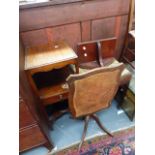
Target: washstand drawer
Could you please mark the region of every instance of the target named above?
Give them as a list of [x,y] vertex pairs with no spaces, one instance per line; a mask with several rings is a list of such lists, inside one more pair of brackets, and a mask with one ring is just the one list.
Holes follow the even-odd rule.
[[25,150],[33,148],[33,147],[41,145],[45,143],[46,141],[46,140],[39,127],[37,126],[39,125],[34,125],[34,126],[20,130],[19,137],[19,143],[20,147],[19,145],[20,152]]
[[46,105],[47,105],[61,101],[67,99],[69,94],[68,92],[61,94],[49,97],[49,98],[43,100],[43,104]]

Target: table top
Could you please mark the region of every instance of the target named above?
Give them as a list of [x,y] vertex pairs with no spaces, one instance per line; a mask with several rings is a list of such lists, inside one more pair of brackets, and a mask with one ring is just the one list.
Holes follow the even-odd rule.
[[55,41],[57,42],[53,42],[43,45],[35,46],[27,48],[25,51],[25,70],[35,69],[36,68],[49,65],[56,63],[73,59],[77,58],[77,56],[75,52],[73,50],[68,44],[63,41]]

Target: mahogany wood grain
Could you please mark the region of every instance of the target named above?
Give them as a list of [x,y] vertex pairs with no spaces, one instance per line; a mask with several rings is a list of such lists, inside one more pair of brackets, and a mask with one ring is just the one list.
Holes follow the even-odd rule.
[[118,40],[116,45],[115,58],[119,58],[123,44],[124,39],[126,30],[127,18],[128,20],[127,16],[116,16],[118,17],[114,17],[96,20],[83,22],[81,24],[81,28],[80,30],[80,25],[77,23],[60,26],[38,30],[30,31],[22,33],[21,34],[23,41],[25,47],[29,47],[47,43],[52,41],[61,40],[65,40],[75,51],[77,50],[76,46],[78,42],[85,41],[108,38],[112,36],[113,37],[117,37]]
[[99,60],[98,59],[98,51],[97,42],[100,42],[101,44],[101,52],[102,58],[114,57],[115,53],[116,39],[117,38],[107,38],[109,39],[98,40],[94,41],[84,42],[78,44],[78,49],[77,53],[80,66],[83,63],[95,61]]
[[57,63],[68,60],[77,58],[77,56],[73,50],[64,42],[62,41],[58,41],[60,42],[53,42],[43,45],[33,47],[29,48],[26,49],[25,58],[25,70],[28,70],[40,67],[45,66],[52,64]]
[[81,39],[82,43],[84,41],[90,41],[91,39],[91,30],[92,26],[91,28],[92,24],[91,26],[92,22],[90,19],[89,21],[85,21],[81,22],[81,29],[82,41]]
[[[31,46],[43,44],[61,39],[65,40],[76,52],[77,49],[76,47],[79,42],[107,38],[111,36],[113,37],[117,37],[117,41],[115,54],[115,58],[119,59],[121,53],[124,45],[125,34],[127,29],[127,25],[129,10],[129,6],[130,0],[99,0],[87,1],[83,0],[78,2],[73,3],[69,3],[69,1],[65,4],[60,2],[59,5],[49,4],[48,6],[26,9],[20,9],[20,33],[25,47],[31,47]],[[63,16],[61,15],[63,11]]]
[[[90,20],[95,19],[109,17],[121,15],[128,14],[129,8],[129,0],[123,1],[125,0],[105,0],[107,1],[100,0],[96,0],[94,1],[90,1],[83,3],[82,2],[72,3],[61,5],[49,6],[36,8],[30,9],[24,9],[20,10],[19,18],[20,22],[20,32],[33,30],[38,29],[66,24],[74,23],[82,21]],[[63,17],[62,15],[63,12]]]
[[125,16],[120,16],[108,18],[96,20],[95,19],[92,23],[92,40],[103,39],[105,38],[116,37],[117,39],[115,54],[114,56],[117,58],[119,58],[122,50],[123,44],[123,42],[127,28],[127,24],[128,16],[124,15]]
[[24,33],[20,33],[22,41],[24,45],[24,47],[29,47],[39,45],[47,44],[49,41],[47,35],[48,37],[48,31],[45,29],[41,29],[39,30],[29,31]]
[[72,24],[62,25],[54,27],[46,28],[38,30],[29,31],[21,33],[21,37],[23,41],[25,47],[30,47],[34,46],[47,44],[47,43],[60,40],[63,40],[70,46],[75,50],[76,50],[76,46],[77,42],[81,42],[81,32],[80,23],[74,23]]
[[85,42],[83,43],[79,43],[77,48],[78,48],[77,52],[79,64],[87,62],[89,62],[97,60],[97,47],[96,42],[91,42],[91,45],[90,42]]
[[78,22],[76,23],[68,24],[56,26],[48,28],[46,28],[46,32],[48,32],[48,38],[49,42],[54,41],[60,40],[64,40],[67,44],[75,50],[76,50],[76,46],[77,42],[81,42],[81,30],[80,23]]
[[53,64],[49,64],[45,66],[43,66],[36,68],[28,70],[28,72],[32,75],[39,72],[47,72],[53,69],[60,69],[68,65],[69,64],[75,64],[76,66],[76,73],[78,73],[78,62],[77,58],[73,59],[60,62],[59,62]]
[[93,20],[92,23],[92,40],[103,39],[114,37],[115,37],[115,17],[111,17],[109,18],[101,19]]

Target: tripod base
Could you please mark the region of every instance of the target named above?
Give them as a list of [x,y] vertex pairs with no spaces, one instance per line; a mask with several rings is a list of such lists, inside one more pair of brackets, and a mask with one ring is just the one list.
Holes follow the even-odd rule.
[[80,152],[82,145],[86,136],[87,129],[88,127],[88,123],[90,119],[90,118],[94,119],[100,128],[110,136],[113,137],[112,133],[111,133],[104,127],[96,114],[93,114],[86,116],[85,119],[84,129],[82,135],[81,141],[79,145],[78,152]]

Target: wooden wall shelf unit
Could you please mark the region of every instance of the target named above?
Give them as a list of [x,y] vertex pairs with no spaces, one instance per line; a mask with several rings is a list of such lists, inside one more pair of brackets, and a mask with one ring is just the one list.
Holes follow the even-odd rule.
[[74,73],[70,66],[68,65],[75,65],[76,69],[76,73],[78,73],[78,65],[77,56],[75,52],[63,41],[56,41],[58,42],[53,42],[43,45],[33,47],[29,48],[26,49],[25,58],[25,70],[27,74],[28,78],[33,89],[43,102],[44,105],[52,104],[53,103],[66,99],[68,95],[68,91],[65,86],[65,81],[69,74],[73,74]]
[[[96,40],[88,42],[89,41],[85,42],[79,43],[77,47],[77,52],[79,63],[79,67],[84,68],[93,68],[100,67],[100,65],[108,65],[106,64],[111,63],[111,58],[114,57],[116,48],[116,41],[117,41],[116,37],[112,37],[114,38],[109,38],[100,40]],[[110,58],[110,62],[109,60],[108,58]]]

